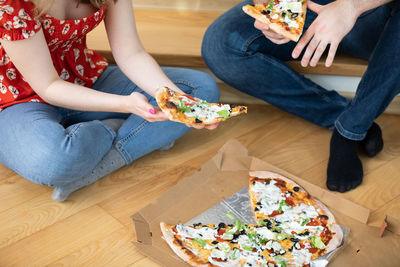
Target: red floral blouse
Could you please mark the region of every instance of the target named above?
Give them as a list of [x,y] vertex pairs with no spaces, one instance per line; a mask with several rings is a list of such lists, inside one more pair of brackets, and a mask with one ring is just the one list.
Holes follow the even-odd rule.
[[[108,65],[107,61],[99,54],[87,48],[86,43],[86,37],[87,33],[94,29],[104,19],[105,13],[105,7],[101,8],[95,13],[88,17],[77,20],[60,20],[47,15],[43,15],[39,18],[35,18],[34,11],[35,7],[33,3],[27,0],[0,0],[0,39],[15,41],[30,38],[42,29],[44,33],[51,55],[55,68],[62,79],[69,82],[79,84],[90,88]],[[18,103],[27,102],[44,102],[33,90],[16,68],[3,48],[0,42],[0,111],[7,107]]]

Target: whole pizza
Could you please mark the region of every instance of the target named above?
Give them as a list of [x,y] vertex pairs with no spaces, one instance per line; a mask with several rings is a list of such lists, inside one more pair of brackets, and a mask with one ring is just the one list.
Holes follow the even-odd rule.
[[250,202],[257,224],[253,225],[245,224],[238,220],[233,224],[228,225],[221,223],[217,225],[200,223],[187,226],[181,224],[175,225],[169,225],[162,222],[160,226],[165,240],[176,254],[183,260],[193,266],[251,266],[274,267],[297,266],[310,266],[311,261],[330,252],[341,245],[343,237],[343,233],[332,214],[325,205],[313,198],[299,185],[287,178],[275,173],[263,171],[250,172],[249,187]]

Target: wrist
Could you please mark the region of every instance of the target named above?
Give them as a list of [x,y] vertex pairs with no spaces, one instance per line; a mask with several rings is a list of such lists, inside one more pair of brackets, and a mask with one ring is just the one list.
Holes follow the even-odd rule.
[[127,96],[120,96],[119,104],[118,108],[120,113],[133,113],[131,107],[131,101],[129,95]]
[[357,19],[360,15],[366,11],[368,11],[365,9],[365,5],[363,5],[363,0],[349,0],[351,1],[345,0],[341,0],[343,1],[347,1],[352,4],[352,8],[354,11],[356,18]]

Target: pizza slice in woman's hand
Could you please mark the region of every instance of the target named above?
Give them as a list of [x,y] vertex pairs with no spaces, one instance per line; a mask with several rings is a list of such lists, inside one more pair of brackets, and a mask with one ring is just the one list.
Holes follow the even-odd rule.
[[211,125],[229,118],[243,113],[247,113],[247,107],[234,105],[224,104],[209,103],[205,101],[186,94],[180,93],[172,90],[167,87],[163,87],[156,92],[156,99],[158,104],[162,111],[168,115],[170,120],[191,125]]

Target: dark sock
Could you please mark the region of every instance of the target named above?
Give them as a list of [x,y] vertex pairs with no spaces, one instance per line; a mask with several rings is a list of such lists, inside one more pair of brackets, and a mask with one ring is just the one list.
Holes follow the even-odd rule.
[[363,169],[362,164],[358,156],[357,151],[358,142],[346,138],[339,134],[337,130],[335,129],[332,136],[330,144],[330,154],[327,172],[327,186],[329,190],[342,192],[342,193],[353,189],[362,183],[363,175]]
[[383,148],[384,143],[383,142],[382,133],[381,129],[378,124],[374,122],[372,126],[370,127],[364,140],[363,139],[360,143],[366,155],[371,158],[377,155]]

